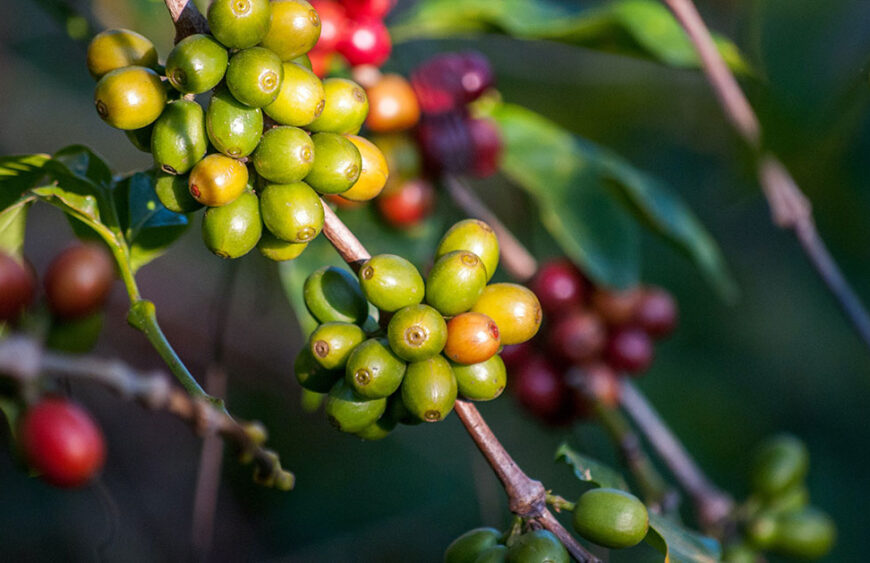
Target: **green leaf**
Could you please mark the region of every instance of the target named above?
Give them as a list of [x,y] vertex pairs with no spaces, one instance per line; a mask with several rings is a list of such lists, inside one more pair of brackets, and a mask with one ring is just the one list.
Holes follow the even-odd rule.
[[580,454],[570,447],[566,442],[558,447],[555,457],[556,462],[562,461],[572,467],[576,477],[582,481],[591,483],[600,487],[620,489],[626,491],[630,490],[625,480],[619,472],[593,459]]
[[44,167],[50,156],[43,154],[24,155],[0,157],[0,209],[4,209],[17,202],[23,193],[37,184],[39,179],[44,175]]
[[639,232],[636,223],[612,195],[599,167],[572,135],[554,123],[529,110],[515,105],[503,104],[493,109],[491,116],[499,123],[504,145],[501,162],[501,171],[530,194],[537,204],[542,223],[567,256],[579,264],[594,281],[608,286],[625,287],[637,284],[640,266]]
[[666,556],[666,560],[670,563],[714,563],[721,560],[721,548],[719,542],[714,539],[688,529],[658,514],[650,513],[650,530],[645,539],[650,545]]
[[97,205],[101,219],[111,230],[119,229],[116,210],[112,196],[112,174],[106,163],[88,148],[80,145],[72,145],[57,152],[51,160],[46,163],[45,168],[55,184],[66,192],[93,198]]
[[21,197],[12,204],[6,207],[0,211],[0,249],[9,254],[20,257],[24,242],[27,213],[35,198],[32,194]]
[[74,191],[69,191],[59,187],[49,186],[31,189],[31,193],[40,199],[57,207],[68,215],[81,221],[95,229],[102,227],[99,210],[96,197],[89,195],[82,195]]
[[[527,40],[548,40],[653,60],[679,68],[699,68],[699,60],[688,37],[670,11],[657,0],[615,0],[596,7],[563,6],[544,0],[462,0],[421,0],[390,31],[395,42],[481,33],[500,33]],[[724,58],[734,72],[747,73],[752,71],[734,43],[714,33],[714,40]]]

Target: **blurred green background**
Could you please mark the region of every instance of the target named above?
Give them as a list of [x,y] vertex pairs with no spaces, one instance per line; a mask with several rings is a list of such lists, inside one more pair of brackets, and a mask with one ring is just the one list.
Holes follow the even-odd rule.
[[[870,356],[810,267],[792,236],[773,227],[746,154],[725,122],[701,74],[568,46],[491,37],[473,41],[425,41],[401,46],[391,67],[405,72],[435,51],[473,47],[491,56],[504,99],[534,109],[584,137],[608,147],[674,186],[719,241],[741,287],[742,297],[734,307],[722,304],[685,259],[651,235],[644,236],[644,280],[664,285],[677,295],[682,311],[680,330],[657,349],[658,359],[640,385],[715,482],[740,498],[746,491],[747,451],[767,434],[786,429],[806,439],[812,456],[809,484],[813,502],[834,516],[840,541],[828,561],[866,561],[867,500],[870,496],[870,429],[866,415],[870,386]],[[504,494],[454,416],[441,424],[400,429],[383,442],[367,443],[332,431],[321,414],[304,415],[290,367],[301,338],[273,265],[252,254],[242,260],[228,331],[229,405],[235,414],[264,421],[286,467],[297,473],[297,490],[284,494],[251,484],[248,468],[226,459],[210,560],[323,561],[438,561],[451,538],[478,525],[506,526],[509,520]],[[859,294],[870,303],[870,179],[867,62],[870,57],[870,2],[855,0],[706,0],[697,3],[712,27],[735,40],[757,71],[758,78],[745,83],[772,148],[778,152],[812,202],[819,230]],[[108,434],[110,455],[100,485],[76,492],[59,492],[25,476],[5,447],[0,455],[0,543],[4,560],[181,560],[191,557],[190,526],[200,441],[188,428],[167,415],[151,413],[90,386],[74,385],[71,393],[93,410]],[[120,172],[149,167],[150,159],[97,119],[91,103],[92,82],[84,67],[84,49],[34,2],[19,0],[0,3],[0,154],[51,152],[72,142],[90,145]],[[210,355],[209,328],[213,298],[227,265],[205,250],[195,224],[174,249],[141,272],[143,293],[155,301],[166,332],[196,373],[202,373]],[[585,453],[616,463],[610,444],[593,425],[554,429],[538,425],[507,398],[480,407],[493,429],[527,472],[570,499],[582,490],[567,467],[551,463],[556,446],[566,438]],[[155,0],[98,0],[74,3],[98,28],[125,25],[154,38],[162,55],[170,50],[172,31],[162,3]],[[124,324],[126,297],[117,286],[97,352],[149,368],[161,365],[145,339]],[[37,206],[29,223],[26,252],[39,271],[73,235],[56,211]],[[527,243],[537,238],[526,225],[521,192],[500,181],[479,186]],[[621,555],[626,562],[656,555],[643,548]]]

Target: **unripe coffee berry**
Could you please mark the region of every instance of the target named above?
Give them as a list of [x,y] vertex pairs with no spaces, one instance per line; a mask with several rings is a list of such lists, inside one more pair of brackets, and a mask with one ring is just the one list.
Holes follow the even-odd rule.
[[486,401],[494,399],[501,395],[506,385],[507,377],[505,364],[497,354],[479,363],[469,365],[459,364],[452,364],[454,374],[456,378],[459,394],[468,399],[478,401]]
[[151,69],[138,66],[130,66],[110,71],[101,78],[95,87],[94,100],[97,113],[110,126],[124,130],[133,130],[143,128],[154,122],[163,111],[166,101],[166,91],[158,75]]
[[485,222],[475,219],[467,219],[455,223],[445,234],[440,241],[436,249],[436,259],[452,251],[461,250],[472,252],[480,258],[487,272],[487,282],[491,279],[497,267],[499,259],[499,246],[497,238],[492,228]]
[[595,488],[584,493],[577,502],[573,514],[573,525],[578,534],[596,544],[615,549],[631,547],[641,542],[647,534],[649,523],[648,511],[642,502],[636,497],[622,490],[606,488]]
[[341,194],[343,198],[353,201],[368,201],[379,195],[384,188],[388,179],[389,173],[386,159],[380,149],[370,141],[357,135],[347,135],[347,139],[358,149],[361,159],[361,165],[359,177],[349,189]]
[[809,463],[809,453],[804,443],[797,437],[787,434],[782,434],[770,438],[760,445],[755,454],[752,466],[751,475],[752,487],[754,491],[766,497],[771,498],[781,494],[803,481],[808,471]]
[[321,29],[321,24],[319,16],[314,8],[304,0],[276,0],[271,2],[271,22],[268,32],[262,40],[261,45],[275,52],[284,61],[288,61],[306,53],[312,49],[318,40]]
[[164,172],[175,175],[186,174],[205,156],[208,145],[205,124],[205,116],[201,106],[194,101],[181,99],[168,103],[163,112],[153,125],[150,140],[150,148],[155,164]]
[[530,339],[537,333],[542,321],[542,313],[540,304],[534,294],[528,289],[520,285],[507,283],[499,283],[487,286],[471,310],[489,316],[498,326],[502,344],[517,344]]
[[263,256],[274,261],[285,261],[292,260],[300,256],[303,251],[307,248],[308,242],[299,243],[295,243],[282,240],[276,237],[267,230],[261,234],[262,235],[257,245],[258,249]]
[[226,74],[226,83],[229,90],[236,99],[245,105],[256,108],[263,107],[273,102],[278,95],[283,79],[283,64],[279,57],[270,50],[260,47],[252,47],[236,54],[230,59]]
[[336,382],[344,376],[343,371],[337,369],[333,370],[329,370],[325,368],[316,360],[311,352],[310,347],[306,346],[301,349],[297,355],[294,364],[294,374],[298,382],[303,388],[313,392],[321,393],[325,393],[329,392]]
[[406,370],[406,363],[399,358],[391,349],[387,339],[369,339],[357,346],[350,355],[346,367],[346,381],[362,397],[371,398],[388,397],[399,388]]
[[829,553],[836,539],[836,529],[833,521],[828,515],[816,509],[806,508],[801,510],[783,513],[777,517],[776,531],[774,539],[770,547],[771,551],[783,556],[804,559],[817,559],[823,557]]
[[433,308],[426,305],[412,305],[399,310],[390,320],[388,327],[388,338],[392,349],[398,356],[407,361],[422,361],[438,354],[442,351],[447,339],[447,326],[441,314]]
[[209,6],[207,13],[207,18],[210,32],[225,46],[229,48],[246,49],[259,43],[266,35],[270,27],[271,13],[270,1],[266,0],[213,0]]
[[403,403],[411,414],[426,422],[436,422],[442,420],[452,411],[457,394],[457,382],[449,363],[440,354],[426,360],[414,362],[408,365],[401,387],[401,395]]
[[422,277],[416,267],[409,261],[399,256],[389,254],[375,255],[365,262],[359,270],[359,280],[364,294],[369,302],[379,309],[388,312],[393,312],[408,306],[419,304],[423,300],[425,293],[425,287]]
[[263,128],[263,120],[262,111],[258,108],[250,107],[237,100],[225,87],[220,87],[212,96],[206,114],[206,128],[209,139],[215,148],[222,153],[233,158],[242,158],[252,153],[261,139]]
[[518,536],[508,548],[507,555],[507,561],[514,562],[538,561],[552,563],[569,563],[571,559],[565,547],[551,531],[544,529],[540,529]]
[[195,200],[204,205],[211,207],[218,207],[232,202],[244,192],[249,179],[247,167],[239,161],[221,154],[210,154],[197,163],[190,172],[189,179],[189,191]]
[[316,361],[325,368],[331,370],[339,370],[344,369],[351,352],[365,340],[365,334],[361,328],[355,324],[338,322],[323,323],[311,333],[309,345],[310,350]]
[[267,181],[273,183],[293,183],[304,179],[310,172],[315,160],[315,147],[313,141],[306,132],[301,129],[290,126],[281,126],[270,129],[263,134],[253,155],[253,163],[258,174]]
[[296,182],[288,184],[270,184],[261,192],[260,199],[261,212],[264,223],[271,233],[277,237],[288,242],[301,243],[310,242],[321,232],[324,221],[324,214],[321,200],[310,186],[303,182]]
[[250,190],[246,190],[241,195],[231,202],[220,207],[215,207],[207,209],[202,222],[202,233],[204,242],[207,248],[219,257],[235,259],[245,255],[257,245],[262,235],[262,222],[260,212],[260,205],[256,194]]
[[325,411],[331,425],[340,431],[352,433],[359,432],[377,421],[385,411],[387,402],[386,398],[370,399],[363,398],[356,394],[343,377],[334,384],[327,397],[325,404]]
[[444,563],[461,563],[474,562],[478,554],[498,544],[502,535],[498,530],[490,527],[474,528],[466,532],[452,541],[445,551],[444,556]]
[[309,125],[320,115],[324,108],[325,101],[323,85],[318,77],[310,70],[294,62],[286,61],[282,64],[284,77],[278,95],[274,101],[263,108],[264,113],[280,124],[301,127]]
[[462,364],[474,364],[485,361],[497,353],[500,346],[500,340],[498,328],[494,321],[483,313],[467,312],[455,316],[447,322],[447,339],[444,349],[444,354],[454,362]]
[[475,305],[486,287],[487,275],[486,268],[476,254],[462,250],[457,250],[443,255],[436,260],[426,280],[426,302],[445,316],[450,316],[465,312]]
[[316,157],[305,179],[306,183],[321,194],[339,194],[347,192],[357,181],[360,177],[363,164],[361,154],[357,146],[346,137],[333,133],[317,133],[311,137]]
[[356,134],[361,127],[368,113],[369,106],[368,99],[362,87],[355,82],[342,78],[328,78],[322,82],[325,99],[322,111],[316,119],[309,126],[309,130],[317,132],[327,132],[339,134]]
[[88,47],[86,59],[87,67],[93,78],[98,79],[107,73],[113,70],[130,66],[140,66],[154,69],[158,63],[158,55],[154,45],[148,38],[136,32],[126,29],[110,29],[99,33],[92,39]]
[[166,59],[166,75],[171,85],[180,92],[198,94],[212,89],[221,81],[227,70],[228,58],[227,49],[210,36],[202,34],[197,34],[186,37],[177,43]]
[[308,276],[303,287],[303,295],[306,307],[311,314],[320,322],[346,322],[361,324],[365,321],[368,315],[368,303],[363,294],[358,281],[353,274],[342,268],[331,266],[324,266]]
[[107,299],[115,278],[114,265],[110,254],[103,246],[95,243],[75,244],[64,250],[52,260],[47,269],[44,280],[44,287],[47,302],[53,314],[62,318],[76,318],[86,316],[102,307]]

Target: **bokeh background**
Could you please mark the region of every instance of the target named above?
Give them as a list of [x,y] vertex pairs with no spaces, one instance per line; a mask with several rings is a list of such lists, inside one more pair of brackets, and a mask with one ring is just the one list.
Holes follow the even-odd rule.
[[[405,72],[436,51],[472,47],[488,54],[495,66],[504,99],[530,107],[584,137],[608,147],[671,184],[685,198],[719,242],[741,288],[741,299],[733,307],[722,303],[683,257],[651,235],[645,236],[643,278],[674,291],[683,312],[678,332],[658,348],[655,365],[639,384],[714,481],[740,498],[746,491],[747,452],[766,435],[786,429],[805,438],[811,452],[810,488],[814,503],[834,515],[840,538],[828,561],[866,561],[870,464],[870,357],[803,256],[792,236],[773,227],[745,152],[725,122],[701,73],[567,46],[490,37],[478,41],[421,41],[398,48],[391,68]],[[217,305],[230,308],[226,359],[230,409],[242,417],[262,420],[271,431],[271,444],[298,478],[296,491],[280,493],[251,484],[249,470],[226,456],[210,560],[307,561],[438,561],[451,538],[478,525],[506,526],[509,520],[504,495],[454,415],[442,424],[400,429],[384,441],[369,444],[331,430],[321,414],[306,415],[299,406],[299,388],[291,376],[292,359],[303,342],[274,265],[253,254],[241,260],[233,300]],[[870,2],[851,0],[703,0],[697,4],[713,27],[736,41],[758,73],[745,84],[771,144],[812,201],[820,232],[859,294],[870,304],[870,138],[868,62],[870,55]],[[110,454],[100,484],[77,492],[58,492],[26,476],[4,446],[0,458],[0,558],[11,561],[61,560],[176,561],[190,558],[192,503],[201,442],[190,429],[165,414],[153,413],[87,385],[74,385],[70,393],[91,408],[107,432]],[[92,82],[84,67],[84,48],[35,1],[6,0],[0,4],[0,154],[54,151],[72,142],[90,145],[120,172],[149,167],[149,158],[98,119],[91,106]],[[211,354],[209,328],[214,318],[214,297],[228,266],[203,248],[196,223],[168,255],[144,268],[140,276],[144,294],[154,300],[166,332],[196,373],[202,374]],[[563,439],[597,458],[616,463],[612,447],[594,425],[552,429],[539,425],[507,398],[480,407],[499,437],[527,472],[570,499],[582,490],[566,466],[552,463],[553,451]],[[171,47],[172,30],[162,2],[155,0],[97,0],[73,3],[97,29],[124,25],[154,38],[163,57]],[[142,336],[124,324],[126,297],[117,286],[97,352],[143,367],[159,367],[159,360]],[[56,210],[36,206],[29,224],[26,252],[39,271],[73,234]],[[524,224],[524,196],[505,182],[489,182],[479,188],[529,243],[536,238]],[[655,553],[641,547],[620,560],[655,559]]]

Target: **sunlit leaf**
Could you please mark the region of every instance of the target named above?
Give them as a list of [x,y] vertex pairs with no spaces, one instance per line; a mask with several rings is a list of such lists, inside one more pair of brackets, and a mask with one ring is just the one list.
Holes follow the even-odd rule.
[[0,249],[9,254],[20,256],[24,242],[27,215],[30,205],[34,202],[35,197],[31,195],[25,195],[10,205],[0,210]]
[[79,145],[73,145],[60,150],[45,165],[45,169],[55,184],[66,192],[93,198],[99,210],[100,218],[105,225],[113,230],[119,229],[116,211],[112,197],[112,176],[108,165],[98,156],[86,147]]
[[646,542],[665,555],[669,563],[714,563],[721,560],[721,548],[719,542],[714,539],[688,529],[658,514],[650,513],[650,530],[646,537]]
[[44,154],[33,154],[29,155],[8,156],[0,157],[0,210],[16,203],[24,191],[36,185],[38,181],[44,174],[44,165],[51,158]]
[[555,458],[557,462],[562,461],[571,466],[576,477],[582,481],[591,483],[599,487],[612,488],[629,491],[629,488],[625,480],[619,472],[593,459],[581,454],[563,442],[557,450]]

